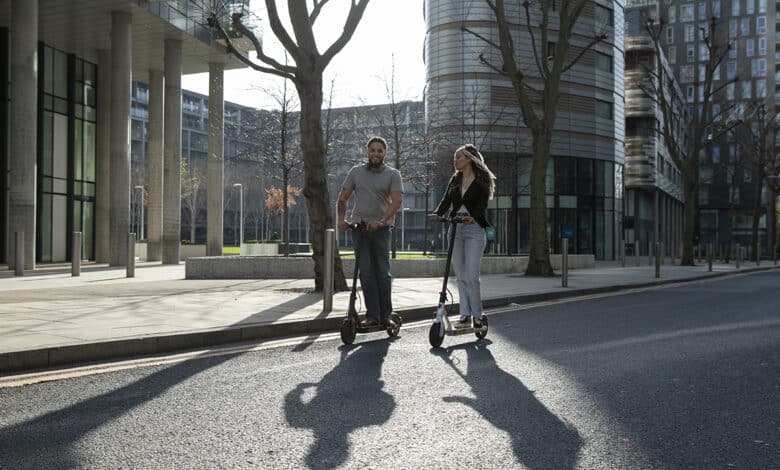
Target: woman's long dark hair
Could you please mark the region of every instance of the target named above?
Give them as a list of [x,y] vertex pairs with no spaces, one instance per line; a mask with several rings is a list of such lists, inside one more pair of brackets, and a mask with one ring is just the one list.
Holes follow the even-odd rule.
[[[471,165],[475,175],[475,181],[483,187],[487,189],[489,194],[489,199],[492,199],[495,189],[495,176],[490,170],[484,162],[484,158],[478,150],[473,144],[467,144],[458,148],[455,152],[455,154],[462,151],[470,160]],[[454,177],[450,186],[453,187],[459,186],[462,179],[462,173],[456,170],[453,175]]]

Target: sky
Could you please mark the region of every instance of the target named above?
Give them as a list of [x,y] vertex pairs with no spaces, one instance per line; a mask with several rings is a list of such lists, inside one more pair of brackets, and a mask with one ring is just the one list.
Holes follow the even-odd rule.
[[[423,45],[425,34],[425,25],[423,17],[423,0],[370,0],[362,19],[350,41],[335,57],[326,68],[323,83],[324,95],[327,100],[332,80],[334,80],[333,107],[340,107],[388,103],[387,89],[394,74],[396,102],[407,99],[421,100],[425,79],[423,56]],[[247,68],[240,70],[229,70],[225,72],[225,100],[246,106],[270,109],[279,107],[262,89],[281,90],[281,79]],[[330,0],[315,23],[315,34],[320,52],[324,51],[341,32],[350,0]],[[208,95],[208,73],[183,76],[182,88]],[[284,62],[283,50],[268,27],[264,37],[264,50],[280,62]],[[263,0],[252,0],[252,7],[263,25],[267,25]],[[285,1],[276,0],[280,13],[286,13]],[[250,52],[250,57],[255,57],[254,52]]]

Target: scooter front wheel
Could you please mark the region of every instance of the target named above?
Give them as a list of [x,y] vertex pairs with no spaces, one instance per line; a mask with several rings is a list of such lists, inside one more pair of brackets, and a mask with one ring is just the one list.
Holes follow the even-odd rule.
[[488,317],[483,315],[480,321],[484,328],[480,330],[475,332],[476,337],[479,339],[484,339],[486,336],[488,332]]
[[441,323],[433,323],[430,328],[429,333],[429,341],[432,347],[436,348],[440,347],[444,339],[443,326]]
[[356,338],[357,326],[355,320],[351,318],[348,318],[343,321],[340,331],[342,342],[345,344],[352,344]]

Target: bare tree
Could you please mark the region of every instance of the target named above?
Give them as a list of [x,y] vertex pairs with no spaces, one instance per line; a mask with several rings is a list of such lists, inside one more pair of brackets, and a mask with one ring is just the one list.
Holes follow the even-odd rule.
[[[678,95],[674,77],[661,60],[656,60],[653,72],[652,89],[647,92],[661,110],[663,121],[660,131],[670,157],[680,171],[683,182],[684,206],[684,223],[682,265],[694,265],[693,247],[697,214],[699,185],[699,170],[702,158],[710,145],[735,126],[736,121],[730,117],[734,115],[726,110],[713,114],[713,100],[729,86],[737,82],[738,77],[729,78],[716,87],[714,78],[716,71],[727,55],[732,46],[724,33],[720,31],[718,18],[712,17],[706,29],[702,28],[699,33],[707,52],[705,61],[693,75],[694,96],[689,109],[679,105],[686,100]],[[646,23],[646,30],[652,40],[657,57],[663,57],[661,38],[667,21],[649,18]]]
[[[501,66],[493,65],[483,53],[479,55],[480,61],[498,73],[510,79],[526,126],[531,129],[533,154],[531,177],[530,251],[526,275],[549,276],[554,275],[549,256],[549,242],[547,234],[547,211],[545,197],[546,190],[545,183],[553,131],[560,99],[560,88],[563,75],[574,66],[590,49],[607,38],[605,29],[598,32],[582,47],[575,47],[575,26],[579,23],[588,0],[548,1],[526,1],[522,3],[525,19],[523,39],[530,41],[522,46],[530,49],[533,56],[533,64],[518,64],[519,51],[516,47],[512,32],[515,28],[507,14],[504,0],[484,0],[495,15],[498,27],[499,44],[467,28],[463,30],[480,38],[500,51]],[[532,75],[526,70],[535,70]],[[557,28],[553,29],[553,23],[557,23]]]
[[[295,63],[295,65],[285,65],[265,53],[261,42],[252,31],[243,24],[241,13],[232,14],[232,25],[234,30],[252,42],[259,64],[242,55],[233,45],[233,39],[221,23],[220,16],[215,13],[209,16],[209,25],[216,29],[229,46],[229,50],[236,58],[255,70],[291,80],[296,87],[301,105],[300,122],[301,140],[305,177],[304,190],[310,222],[312,226],[312,242],[316,290],[322,290],[324,267],[324,241],[325,229],[333,225],[333,214],[330,206],[327,181],[326,151],[323,136],[321,109],[323,101],[323,72],[336,54],[341,51],[353,34],[368,4],[368,0],[352,0],[341,32],[337,39],[321,53],[314,36],[314,25],[328,0],[312,0],[311,10],[305,0],[288,0],[287,11],[292,29],[292,36],[282,23],[275,0],[265,0],[266,11],[271,31]],[[340,257],[336,255],[334,284],[337,290],[347,290]]]
[[[775,131],[775,122],[778,115],[776,111],[768,109],[764,100],[753,103],[743,116],[743,120],[737,131],[737,136],[744,162],[743,167],[746,177],[745,182],[751,178],[754,185],[754,202],[751,229],[751,259],[755,261],[760,256],[758,231],[760,219],[763,212],[762,196],[768,176],[774,174],[780,161],[774,147]],[[768,236],[773,232],[767,230]]]
[[181,203],[188,217],[190,232],[189,238],[191,243],[195,243],[195,236],[197,216],[199,210],[203,205],[205,182],[201,171],[197,166],[189,167],[186,160],[182,159],[180,168],[181,178]]

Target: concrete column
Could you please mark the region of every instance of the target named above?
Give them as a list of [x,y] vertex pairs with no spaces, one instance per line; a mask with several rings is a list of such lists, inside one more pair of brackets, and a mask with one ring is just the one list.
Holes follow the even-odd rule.
[[162,71],[150,70],[149,75],[149,99],[148,110],[149,114],[148,127],[147,181],[149,196],[147,215],[147,261],[161,261],[161,256],[163,217],[163,165],[164,143],[164,75]]
[[96,173],[95,259],[97,263],[110,263],[110,172],[111,112],[111,50],[98,50],[97,103],[97,123],[95,159]]
[[207,171],[208,175],[207,186],[208,191],[207,214],[207,256],[221,256],[223,245],[223,202],[224,168],[224,98],[223,89],[224,65],[220,63],[211,63],[210,67],[208,135],[208,164]]
[[130,230],[130,144],[129,121],[131,97],[132,63],[131,14],[123,11],[113,11],[112,16],[111,45],[111,104],[110,149],[110,246],[109,263],[113,266],[125,266],[127,261],[127,234]]
[[182,71],[181,40],[177,39],[166,39],[164,49],[165,94],[164,105],[164,158],[163,181],[163,219],[162,242],[162,264],[178,264],[180,256],[181,198],[180,190],[181,186],[180,166],[181,162],[181,116],[182,110],[181,75]]
[[37,98],[38,72],[38,0],[13,0],[11,4],[10,67],[11,88],[10,93],[10,142],[8,160],[8,203],[7,244],[6,259],[11,269],[15,268],[16,262],[14,236],[15,232],[24,232],[23,255],[23,269],[35,269],[36,247],[37,119],[38,103]]

